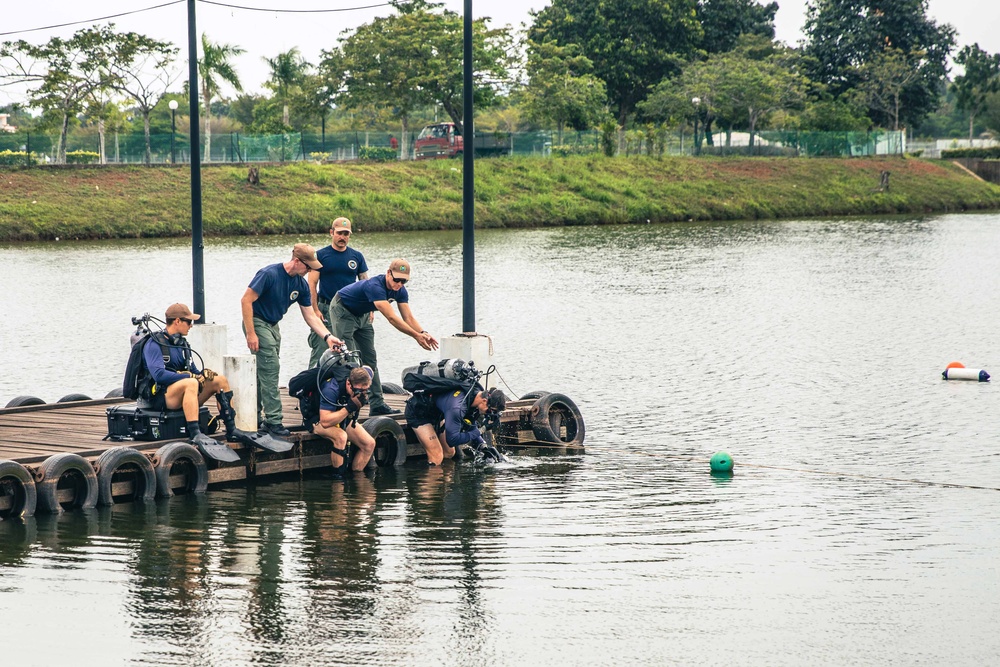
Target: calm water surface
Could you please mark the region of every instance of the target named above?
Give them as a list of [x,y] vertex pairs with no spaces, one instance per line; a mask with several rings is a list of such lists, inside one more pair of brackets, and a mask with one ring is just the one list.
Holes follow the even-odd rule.
[[[587,455],[518,455],[506,466],[406,467],[347,482],[318,477],[209,492],[204,496],[0,524],[0,629],[4,656],[20,664],[181,665],[409,665],[810,664],[985,665],[1000,658],[1000,458],[997,385],[942,382],[939,372],[953,359],[1000,374],[995,332],[1000,331],[1000,214],[916,218],[691,224],[479,232],[477,325],[495,338],[495,362],[515,394],[541,389],[562,391],[577,400],[587,420]],[[0,405],[22,393],[52,401],[74,391],[100,397],[118,384],[128,348],[129,317],[191,299],[190,247],[181,240],[1,246]],[[423,326],[439,337],[461,327],[460,235],[452,233],[357,235],[355,242],[376,271],[400,254],[413,262],[412,306]],[[257,267],[285,259],[294,241],[324,242],[321,236],[207,241],[208,319],[229,325],[230,353],[241,352],[238,300]],[[381,369],[386,380],[426,355],[415,344],[377,320]],[[306,366],[306,326],[294,312],[283,323],[283,379]],[[708,458],[727,449],[738,463],[732,479],[709,476]]]

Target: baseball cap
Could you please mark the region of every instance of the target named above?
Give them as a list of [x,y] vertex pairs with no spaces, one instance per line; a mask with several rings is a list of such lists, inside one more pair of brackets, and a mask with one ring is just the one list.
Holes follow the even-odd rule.
[[318,261],[315,250],[311,245],[300,243],[293,246],[293,257],[300,260],[313,269],[318,269],[322,268],[322,264]]
[[181,319],[198,320],[202,316],[192,313],[190,309],[184,304],[180,303],[175,303],[168,307],[165,313],[165,319],[169,320],[176,319]]
[[391,260],[389,270],[394,278],[398,280],[403,279],[409,280],[411,277],[411,268],[409,262],[400,258]]
[[347,230],[348,232],[352,232],[352,224],[349,218],[343,217],[337,217],[331,224],[331,231],[343,230]]

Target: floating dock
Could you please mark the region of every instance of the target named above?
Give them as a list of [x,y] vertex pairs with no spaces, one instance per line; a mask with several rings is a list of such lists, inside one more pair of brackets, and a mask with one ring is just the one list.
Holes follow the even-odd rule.
[[[286,453],[276,453],[232,443],[228,445],[238,453],[240,461],[224,464],[205,458],[185,440],[115,441],[105,439],[108,432],[107,407],[131,402],[119,397],[4,408],[0,409],[0,518],[29,516],[35,512],[52,512],[171,496],[177,493],[201,492],[213,484],[234,483],[268,476],[330,467],[331,442],[304,430],[294,430],[288,439],[294,446]],[[576,405],[563,394],[536,392],[508,402],[493,444],[509,449],[539,446],[582,450],[585,433],[584,422]],[[374,465],[382,467],[400,465],[410,458],[423,458],[424,452],[401,414],[369,418],[365,406],[358,421],[376,438]],[[298,422],[298,402],[282,391],[287,426]],[[401,411],[408,396],[385,394],[386,404]]]

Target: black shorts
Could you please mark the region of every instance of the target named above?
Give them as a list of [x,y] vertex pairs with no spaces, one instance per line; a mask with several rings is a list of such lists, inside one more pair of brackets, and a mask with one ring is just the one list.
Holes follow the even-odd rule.
[[437,425],[441,420],[443,416],[432,401],[428,401],[422,400],[418,397],[411,397],[406,403],[404,411],[404,415],[406,419],[406,424],[409,428],[414,429],[427,424]]

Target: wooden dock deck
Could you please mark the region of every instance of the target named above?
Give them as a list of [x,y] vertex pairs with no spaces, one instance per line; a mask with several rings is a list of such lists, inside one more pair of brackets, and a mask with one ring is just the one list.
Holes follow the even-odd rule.
[[[59,454],[77,454],[94,466],[107,450],[126,446],[144,454],[154,468],[160,464],[156,456],[166,444],[187,441],[183,438],[153,441],[116,441],[105,439],[108,429],[106,410],[110,406],[132,402],[121,397],[0,409],[0,467],[8,460],[26,469],[38,484],[43,484],[44,462]],[[545,398],[533,397],[524,400],[508,401],[494,442],[502,448],[536,447],[540,444],[578,449],[583,446],[584,424],[574,403],[561,394],[552,394]],[[302,430],[293,430],[289,439],[294,445],[291,450],[280,454],[230,443],[241,458],[238,462],[224,464],[211,460],[205,462],[208,485],[331,466],[329,441]],[[381,466],[397,465],[409,458],[424,457],[423,451],[411,429],[407,428],[402,414],[389,416],[400,428],[381,422],[383,429],[376,437],[375,464]],[[106,503],[130,500],[141,483],[140,469],[125,469],[120,474],[115,471]],[[19,500],[16,475],[0,473],[0,517],[16,508]],[[50,480],[60,504],[68,508],[79,504],[80,480]],[[291,428],[300,423],[297,401],[282,390],[285,424]],[[191,471],[167,470],[170,487],[179,490],[191,485]],[[386,404],[402,411],[407,396],[386,394]],[[370,419],[365,406],[358,421],[362,425]],[[207,404],[214,414],[214,400]],[[159,495],[171,495],[160,488]]]

